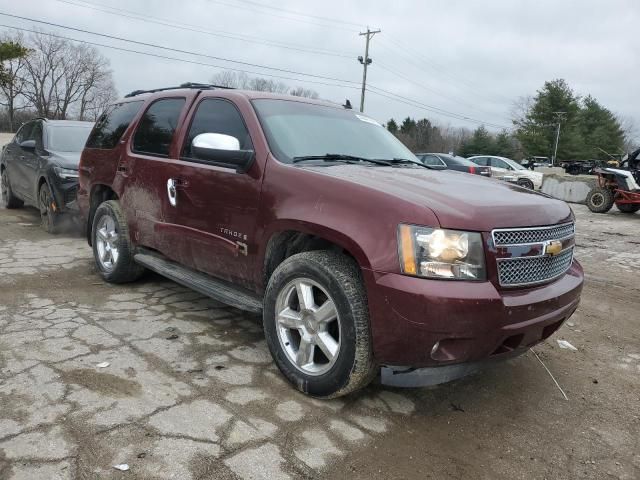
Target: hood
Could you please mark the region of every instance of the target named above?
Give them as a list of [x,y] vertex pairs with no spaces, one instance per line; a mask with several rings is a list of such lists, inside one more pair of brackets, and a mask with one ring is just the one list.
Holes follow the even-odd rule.
[[568,221],[572,216],[572,212],[566,203],[543,194],[498,180],[451,170],[433,170],[410,168],[369,167],[357,165],[342,165],[322,167],[304,167],[329,176],[335,177],[370,188],[413,204],[429,208],[437,216],[441,227],[446,228],[476,231],[489,231],[495,228],[536,226],[550,225]]
[[76,170],[79,168],[79,164],[81,152],[63,152],[49,151],[50,155],[50,161],[63,168],[73,169]]

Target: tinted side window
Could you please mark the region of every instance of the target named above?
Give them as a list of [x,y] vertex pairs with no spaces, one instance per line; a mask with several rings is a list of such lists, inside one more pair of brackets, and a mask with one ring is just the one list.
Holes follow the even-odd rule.
[[443,161],[439,158],[437,156],[431,155],[425,155],[421,157],[422,162],[426,165],[431,166],[441,166],[443,165]]
[[15,139],[15,143],[19,144],[28,139],[34,124],[34,122],[30,122],[25,124],[20,128],[16,134]]
[[495,158],[491,158],[491,166],[498,168],[507,169],[509,169],[508,165],[503,161],[501,159]]
[[186,101],[184,98],[170,98],[159,100],[151,104],[141,119],[136,130],[133,141],[133,150],[137,152],[163,156],[168,156],[170,147],[180,114]]
[[113,105],[99,118],[86,143],[86,148],[110,149],[114,148],[142,105],[143,101],[137,101]]
[[488,166],[487,157],[476,157],[478,158],[473,158],[471,161],[478,165],[483,166]]
[[184,145],[182,156],[192,158],[191,145],[194,138],[201,133],[219,133],[229,135],[238,139],[242,150],[252,150],[253,146],[249,133],[240,114],[234,105],[228,101],[219,99],[205,99],[198,106],[190,127],[189,132]]
[[35,140],[37,149],[42,150],[43,148],[43,133],[42,122],[38,121],[34,123],[34,126],[29,135],[28,140]]

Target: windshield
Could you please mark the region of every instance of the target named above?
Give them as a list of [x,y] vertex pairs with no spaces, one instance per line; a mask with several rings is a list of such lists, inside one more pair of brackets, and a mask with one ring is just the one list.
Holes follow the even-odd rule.
[[517,170],[527,170],[527,169],[515,161],[512,161],[514,160],[504,158],[503,160],[514,169]]
[[257,99],[252,102],[257,112],[271,150],[278,160],[290,164],[294,158],[332,154],[346,155],[370,159],[407,159],[418,163],[417,158],[398,140],[382,126],[368,117],[345,109],[287,100]]
[[81,152],[84,148],[86,141],[93,126],[92,122],[85,125],[52,125],[47,128],[47,140],[48,144],[47,148],[52,151],[63,152]]

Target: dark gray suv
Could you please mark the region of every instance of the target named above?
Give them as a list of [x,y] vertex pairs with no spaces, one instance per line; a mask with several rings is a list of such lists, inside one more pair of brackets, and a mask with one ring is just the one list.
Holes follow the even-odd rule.
[[2,205],[8,208],[18,208],[26,203],[37,207],[40,211],[43,228],[50,233],[56,233],[61,214],[75,210],[75,202],[78,185],[78,166],[81,153],[94,122],[36,119],[26,123],[20,128],[11,142],[3,147],[0,157],[1,191]]

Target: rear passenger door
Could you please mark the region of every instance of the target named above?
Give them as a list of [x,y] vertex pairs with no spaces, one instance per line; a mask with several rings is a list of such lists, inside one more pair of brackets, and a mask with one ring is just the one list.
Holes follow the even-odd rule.
[[116,183],[121,182],[123,192],[121,202],[129,223],[132,227],[134,240],[140,245],[156,249],[170,258],[178,259],[181,255],[176,244],[163,227],[170,221],[166,217],[171,214],[167,191],[167,178],[174,173],[174,164],[171,159],[175,132],[186,112],[187,99],[184,95],[176,97],[161,98],[151,102],[141,116],[129,143],[130,147],[119,160]]
[[180,153],[180,160],[170,162],[171,166],[164,171],[164,182],[173,181],[176,186],[175,205],[169,205],[162,230],[162,236],[172,247],[169,255],[183,264],[225,280],[251,288],[254,267],[251,263],[255,258],[256,242],[255,236],[257,211],[261,188],[261,176],[257,167],[243,173],[208,160],[198,158],[190,147],[194,138],[201,133],[216,133],[230,135],[239,140],[241,150],[254,150],[253,142],[242,116],[234,103],[226,99],[205,96],[194,106]]

